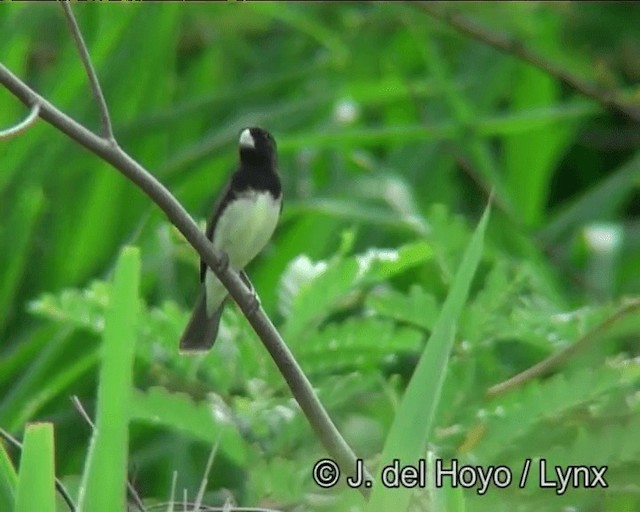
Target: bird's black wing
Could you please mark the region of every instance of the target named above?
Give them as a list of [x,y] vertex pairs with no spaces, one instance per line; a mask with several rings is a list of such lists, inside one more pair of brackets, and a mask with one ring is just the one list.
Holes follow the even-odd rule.
[[[234,191],[230,188],[233,181],[233,176],[231,176],[221,191],[215,203],[211,214],[208,220],[205,233],[207,238],[211,241],[213,241],[213,233],[219,218],[223,211],[231,200],[235,195]],[[200,281],[204,283],[207,266],[206,262],[201,259],[200,266]]]

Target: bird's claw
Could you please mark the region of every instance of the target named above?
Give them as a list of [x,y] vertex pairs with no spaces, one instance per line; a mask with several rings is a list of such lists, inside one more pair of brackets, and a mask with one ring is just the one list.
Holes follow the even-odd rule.
[[224,273],[229,267],[229,259],[228,254],[224,251],[219,251],[219,256],[218,263],[215,269],[215,273],[217,274]]
[[249,290],[250,292],[250,301],[248,310],[248,314],[253,314],[259,309],[260,305],[260,301],[254,288],[247,275],[243,270],[239,274],[241,278]]

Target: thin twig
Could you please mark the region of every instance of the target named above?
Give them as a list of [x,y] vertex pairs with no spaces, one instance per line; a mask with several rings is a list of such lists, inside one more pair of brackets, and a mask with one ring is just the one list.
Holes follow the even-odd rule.
[[115,138],[113,132],[109,111],[98,79],[90,58],[89,53],[73,13],[69,0],[62,0],[61,5],[63,10],[82,62],[89,80],[92,92],[99,108],[101,123],[101,135],[115,145]]
[[33,105],[29,114],[25,119],[18,124],[5,130],[0,131],[0,140],[4,139],[8,139],[12,137],[20,134],[33,125],[38,118],[40,109],[39,102]]
[[[143,191],[166,215],[222,282],[270,354],[316,434],[327,451],[349,475],[356,466],[356,456],[337,429],[316,395],[309,381],[280,335],[261,307],[255,308],[254,297],[238,274],[229,268],[221,268],[219,254],[185,209],[159,181],[118,146],[96,135],[49,103],[8,70],[4,65],[0,64],[0,81],[8,90],[29,107],[38,102],[42,103],[40,117],[110,164]],[[369,496],[371,490],[362,486],[359,491],[365,496]],[[365,468],[365,479],[375,480]]]
[[498,35],[482,27],[478,24],[460,14],[444,9],[435,2],[420,2],[416,6],[430,15],[444,22],[456,30],[464,34],[520,59],[530,64],[555,78],[569,87],[596,101],[605,109],[637,122],[640,121],[640,106],[626,104],[615,91],[604,91],[572,74],[559,65],[528,49],[517,41],[505,36]]
[[[174,512],[174,506],[175,492],[176,490],[178,473],[174,470],[172,477],[171,489],[170,496],[170,500],[167,512]],[[150,509],[153,508],[153,504],[150,508]]]
[[88,414],[77,396],[73,395],[71,398],[72,403],[78,412],[89,426],[90,426],[91,430],[95,430],[95,425],[93,421]]
[[202,477],[201,484],[197,494],[194,506],[195,510],[199,510],[202,505],[203,500],[206,489],[208,483],[211,470],[218,448],[219,444],[219,438],[213,446],[208,459],[207,462],[204,473]]
[[564,363],[575,355],[581,352],[596,340],[621,318],[632,312],[640,308],[640,300],[634,300],[624,305],[581,337],[578,341],[558,352],[513,377],[493,386],[487,390],[486,395],[491,398],[520,386],[549,372],[551,369]]
[[[129,499],[137,506],[140,512],[147,512],[143,502],[132,483],[127,479],[127,486],[129,495]],[[72,403],[76,409],[86,422],[87,422],[93,432],[95,429],[95,425],[83,406],[81,402],[77,396],[73,395],[71,398]]]
[[[71,512],[75,512],[76,507],[71,497],[62,483],[56,476],[55,481],[55,486],[57,491],[62,497]],[[20,450],[24,449],[23,448],[22,444],[7,431],[0,427],[0,437],[4,438],[8,442],[12,444]]]

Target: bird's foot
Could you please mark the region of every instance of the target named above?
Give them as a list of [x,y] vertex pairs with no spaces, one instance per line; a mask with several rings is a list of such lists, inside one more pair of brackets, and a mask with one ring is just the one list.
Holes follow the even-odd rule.
[[245,271],[241,270],[239,273],[239,275],[242,280],[250,291],[251,293],[255,295],[255,290]]
[[224,251],[218,251],[220,256],[218,260],[218,263],[215,268],[213,272],[217,274],[225,272],[229,267],[229,259],[228,254]]
[[249,290],[251,295],[248,314],[253,314],[259,309],[260,305],[260,301],[254,288],[252,284],[244,270],[242,270],[239,274],[241,278]]

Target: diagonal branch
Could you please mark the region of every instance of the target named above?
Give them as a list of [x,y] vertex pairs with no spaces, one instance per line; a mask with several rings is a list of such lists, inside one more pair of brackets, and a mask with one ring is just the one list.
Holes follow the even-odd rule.
[[621,307],[610,316],[605,319],[586,333],[575,343],[552,355],[512,377],[489,388],[486,393],[486,396],[491,398],[511,390],[541,376],[546,374],[551,370],[559,365],[563,364],[575,355],[583,351],[597,340],[619,320],[624,317],[630,314],[637,314],[637,310],[640,309],[640,300],[634,299]]
[[[240,277],[228,267],[222,269],[220,255],[184,208],[160,182],[114,142],[98,136],[58,109],[30,88],[0,63],[0,81],[12,94],[29,107],[40,103],[40,117],[81,145],[110,164],[145,193],[166,215],[217,276],[227,289],[270,354],[316,434],[329,454],[334,458],[342,469],[350,472],[358,466],[356,456],[337,429],[316,395],[309,381],[280,335],[261,307],[255,308],[253,296]],[[367,497],[370,493],[370,488],[360,487],[360,492]],[[373,481],[372,476],[365,470],[365,478]]]
[[113,132],[109,111],[98,79],[94,69],[85,43],[71,8],[69,0],[62,0],[61,5],[63,10],[71,33],[76,44],[82,62],[89,80],[93,95],[98,105],[101,119],[101,132],[102,136],[111,142],[115,144],[115,138]]
[[640,106],[627,104],[615,91],[604,91],[572,74],[557,64],[528,49],[518,42],[508,37],[499,35],[489,31],[460,14],[450,12],[433,2],[420,2],[417,7],[431,16],[442,21],[461,33],[471,37],[522,60],[550,75],[581,94],[598,102],[603,108],[636,122],[640,121]]

